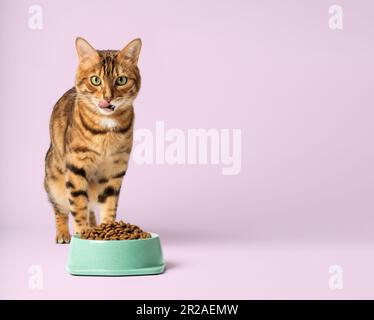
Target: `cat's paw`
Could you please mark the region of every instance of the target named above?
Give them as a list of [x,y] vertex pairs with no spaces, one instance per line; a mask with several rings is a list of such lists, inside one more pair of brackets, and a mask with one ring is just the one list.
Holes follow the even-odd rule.
[[70,241],[71,237],[69,232],[67,231],[58,231],[56,237],[56,243],[61,244],[70,243]]
[[86,226],[84,227],[76,228],[74,232],[75,235],[79,236],[83,234],[89,233],[89,232],[92,228],[90,226]]

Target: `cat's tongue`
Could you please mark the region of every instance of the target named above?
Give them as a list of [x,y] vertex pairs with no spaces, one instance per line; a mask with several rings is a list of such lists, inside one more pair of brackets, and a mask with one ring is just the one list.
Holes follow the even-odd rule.
[[103,108],[108,108],[112,105],[108,102],[109,101],[104,100],[100,101],[99,106],[99,107],[105,109]]

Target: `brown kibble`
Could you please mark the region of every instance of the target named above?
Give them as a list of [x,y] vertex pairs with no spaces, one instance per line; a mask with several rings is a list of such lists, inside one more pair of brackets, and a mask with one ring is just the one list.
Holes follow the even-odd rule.
[[110,224],[102,223],[96,227],[89,229],[84,230],[81,234],[81,239],[96,240],[126,240],[145,239],[151,237],[150,233],[144,231],[137,226],[123,221],[117,221],[119,222],[108,223]]

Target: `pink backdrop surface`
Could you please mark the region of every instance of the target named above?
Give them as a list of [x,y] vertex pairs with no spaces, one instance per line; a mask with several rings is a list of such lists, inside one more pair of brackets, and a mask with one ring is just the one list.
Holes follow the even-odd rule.
[[[374,2],[368,1],[200,1],[113,1],[22,1],[2,0],[0,6],[0,92],[3,103],[0,109],[0,199],[2,204],[0,219],[0,252],[3,259],[0,268],[0,298],[6,298],[362,298],[374,298],[373,266],[374,187],[373,146]],[[99,49],[119,49],[135,37],[143,38],[143,47],[139,63],[143,79],[142,89],[135,103],[136,127],[154,129],[156,120],[164,120],[166,128],[242,129],[242,166],[239,175],[223,176],[219,165],[140,165],[132,162],[123,186],[118,216],[161,235],[168,270],[161,276],[119,278],[70,277],[65,271],[68,246],[54,245],[54,219],[43,188],[44,156],[49,144],[48,122],[53,105],[64,91],[73,86],[77,59],[73,42],[76,36],[83,36]],[[344,289],[331,291],[328,286],[328,267],[336,263],[344,268]],[[328,6],[340,4],[344,11],[344,30],[330,30]],[[29,265],[41,265],[44,276],[44,289],[32,290],[28,287]],[[43,29],[34,31],[28,27],[29,7],[36,4],[43,8]]]

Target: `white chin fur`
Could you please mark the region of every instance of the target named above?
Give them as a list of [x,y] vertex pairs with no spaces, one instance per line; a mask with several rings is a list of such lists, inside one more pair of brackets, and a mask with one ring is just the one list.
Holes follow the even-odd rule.
[[118,123],[117,122],[117,121],[111,118],[105,117],[102,119],[101,120],[101,125],[104,127],[111,129],[116,127]]

